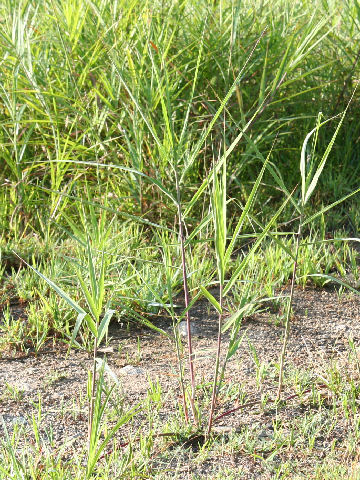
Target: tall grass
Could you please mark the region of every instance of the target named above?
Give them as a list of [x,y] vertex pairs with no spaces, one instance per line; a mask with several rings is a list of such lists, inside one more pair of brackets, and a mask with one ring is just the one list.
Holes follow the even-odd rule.
[[[301,278],[297,275],[300,250],[312,241],[312,229],[321,219],[320,249],[325,243],[325,216],[330,210],[340,217],[349,204],[356,211],[359,127],[355,70],[360,56],[355,46],[360,34],[360,8],[358,2],[305,1],[249,2],[154,2],[95,0],[42,0],[35,5],[31,0],[7,0],[0,5],[1,64],[0,75],[1,141],[0,161],[1,201],[0,221],[2,242],[20,251],[32,237],[36,246],[18,266],[28,266],[22,282],[28,301],[40,299],[51,312],[54,298],[34,287],[33,271],[79,316],[62,330],[70,345],[85,346],[93,354],[93,367],[89,375],[89,424],[86,479],[92,476],[102,452],[120,427],[134,416],[135,410],[123,416],[102,440],[104,414],[110,395],[104,384],[104,364],[98,369],[97,354],[116,309],[123,318],[132,318],[167,336],[150,317],[164,310],[173,322],[185,422],[189,423],[189,406],[195,428],[209,439],[227,362],[235,354],[241,342],[241,320],[258,309],[262,298],[278,301],[275,288],[291,279],[280,364],[277,400],[281,394],[295,283],[316,277],[314,262]],[[218,335],[210,402],[200,403],[197,397],[196,365],[192,342],[192,306],[203,295],[218,312]],[[42,263],[45,249],[57,245],[68,262],[67,282],[57,281]],[[189,382],[184,373],[177,324],[186,318]],[[357,231],[360,218],[354,214],[338,226]],[[37,329],[36,352],[40,350],[50,329]],[[270,263],[255,262],[271,251],[264,246],[270,243],[277,251]],[[221,366],[222,334],[231,331],[224,362]],[[332,256],[323,271],[327,274],[339,261]],[[14,255],[6,271],[15,277]],[[174,307],[176,296],[183,307],[179,314]],[[334,230],[335,220],[329,219],[326,228]],[[314,139],[310,154],[307,149],[310,139]],[[297,238],[294,252],[291,238]],[[6,325],[12,326],[9,312]]]
[[[250,142],[240,141],[228,160],[229,195],[245,199],[259,165],[257,150],[268,151],[276,135],[278,139],[272,160],[287,179],[288,189],[297,183],[297,156],[300,138],[305,136],[319,110],[326,116],[331,115],[336,104],[339,112],[348,100],[352,87],[359,21],[356,2],[311,4],[307,2],[253,2],[240,5],[225,1],[218,8],[201,1],[196,7],[186,2],[150,5],[146,3],[78,2],[75,10],[72,2],[43,0],[35,7],[30,1],[6,1],[1,6],[2,63],[1,80],[2,126],[1,130],[3,183],[2,200],[3,206],[2,225],[14,232],[35,228],[45,234],[50,221],[62,221],[62,212],[73,215],[72,198],[78,198],[87,179],[93,188],[106,182],[113,195],[110,206],[123,216],[131,214],[151,220],[159,218],[171,223],[173,212],[161,208],[166,197],[140,176],[99,169],[93,163],[122,165],[159,179],[168,188],[173,183],[172,166],[176,157],[181,179],[186,171],[187,190],[183,192],[185,204],[211,165],[212,146],[223,138],[223,117],[215,115],[220,103],[242,70],[234,93],[227,103],[225,141],[229,146],[249,122]],[[356,108],[351,107],[338,141],[347,149],[335,147],[329,170],[321,182],[316,201],[318,205],[329,195],[335,200],[355,186],[350,174],[356,167],[353,139],[357,138]],[[319,133],[319,145],[325,145],[331,137],[328,128]],[[247,64],[249,54],[262,31],[264,35]],[[69,160],[87,161],[91,164],[72,164]],[[331,180],[335,172],[339,177],[335,185]],[[194,216],[201,215],[201,209],[195,207]],[[16,205],[16,211],[7,208],[9,204]],[[325,186],[332,182],[330,193]],[[267,173],[265,181],[273,182]],[[273,196],[280,199],[275,188]]]

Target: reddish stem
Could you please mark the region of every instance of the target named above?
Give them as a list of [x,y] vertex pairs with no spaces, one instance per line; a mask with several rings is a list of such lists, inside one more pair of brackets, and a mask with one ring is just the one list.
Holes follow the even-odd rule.
[[[188,279],[187,275],[185,251],[185,237],[182,216],[181,203],[180,190],[177,173],[175,173],[176,181],[177,201],[178,213],[179,231],[182,265],[183,284],[186,313],[187,334],[188,342],[188,358],[191,383],[191,389],[190,404],[193,415],[195,425],[197,426],[198,424],[197,414],[195,406],[195,392],[196,388],[194,366],[194,357],[192,349],[191,322],[189,308],[188,309],[190,303],[189,296]],[[185,396],[184,399],[184,408],[186,414],[187,409]]]

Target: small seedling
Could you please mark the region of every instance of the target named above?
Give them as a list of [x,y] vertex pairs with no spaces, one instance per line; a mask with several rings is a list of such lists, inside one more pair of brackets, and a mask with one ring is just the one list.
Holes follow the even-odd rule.
[[68,375],[62,371],[58,370],[55,369],[47,374],[45,377],[45,383],[49,386],[50,386],[60,381],[68,378]]
[[22,390],[16,385],[6,382],[5,385],[5,390],[2,395],[2,399],[4,400],[8,400],[9,399],[19,403],[23,400],[25,392]]

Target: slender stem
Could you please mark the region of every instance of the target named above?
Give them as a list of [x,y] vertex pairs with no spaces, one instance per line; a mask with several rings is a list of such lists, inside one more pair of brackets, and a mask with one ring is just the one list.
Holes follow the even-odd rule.
[[91,392],[91,396],[89,404],[89,412],[88,435],[88,443],[89,455],[90,453],[90,442],[92,431],[93,424],[94,408],[95,401],[96,379],[96,361],[98,346],[98,340],[96,336],[94,343],[93,356],[93,366],[92,377]]
[[[177,199],[178,214],[179,230],[182,264],[183,285],[186,313],[187,334],[188,342],[188,358],[191,383],[191,387],[190,404],[193,415],[195,425],[198,426],[198,420],[195,405],[195,393],[196,389],[194,365],[194,357],[192,349],[191,321],[189,309],[189,293],[187,271],[186,267],[185,244],[185,239],[182,215],[181,202],[180,190],[177,172],[175,172]],[[186,402],[184,397],[184,406]],[[186,410],[186,405],[184,409]]]
[[217,349],[214,378],[212,394],[212,398],[210,412],[209,416],[208,427],[206,436],[208,437],[210,435],[213,421],[213,417],[216,405],[218,389],[217,388],[217,381],[219,369],[220,362],[221,344],[221,340],[222,336],[221,333],[222,329],[223,311],[223,284],[220,284],[219,302],[220,306],[220,310],[218,320],[218,328]]
[[302,215],[300,215],[298,230],[297,235],[295,255],[295,261],[294,261],[292,277],[290,293],[285,324],[285,333],[283,342],[282,351],[280,357],[280,366],[278,386],[276,401],[279,401],[281,394],[283,386],[283,381],[284,367],[286,352],[290,331],[290,322],[291,310],[293,301],[293,297],[295,284],[296,274],[298,262],[298,257],[300,241],[301,237],[302,221]]
[[179,336],[179,332],[177,328],[174,328],[175,339],[176,349],[177,358],[179,370],[179,380],[180,384],[184,410],[185,420],[188,424],[189,420],[188,409],[187,407],[185,389],[184,377],[183,373],[182,364],[179,345],[180,341]]
[[179,380],[182,398],[183,402],[184,414],[186,423],[189,423],[189,418],[187,405],[186,401],[186,397],[183,367],[180,348],[181,344],[181,338],[180,340],[179,330],[177,327],[176,316],[174,312],[173,297],[173,291],[171,285],[171,272],[169,275],[169,267],[173,267],[171,259],[171,255],[169,249],[169,247],[165,242],[163,247],[164,255],[164,262],[166,266],[166,273],[168,289],[168,294],[171,305],[171,315],[173,322],[173,329],[176,351],[177,363],[179,371]]

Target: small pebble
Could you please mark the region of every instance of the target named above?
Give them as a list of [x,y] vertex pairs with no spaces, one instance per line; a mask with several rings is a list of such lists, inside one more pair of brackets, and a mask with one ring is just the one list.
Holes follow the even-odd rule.
[[139,367],[138,367],[131,365],[127,365],[124,367],[119,371],[123,374],[130,375],[144,375],[145,373],[145,371]]
[[[183,337],[187,337],[187,322],[184,320],[179,323],[178,328],[179,334]],[[191,322],[190,325],[190,327],[191,335],[198,336],[200,335],[200,329],[193,323],[195,322]]]
[[17,425],[24,425],[28,423],[26,418],[22,416],[20,416],[8,415],[6,414],[1,416],[6,425],[7,422],[13,425],[19,424]]

